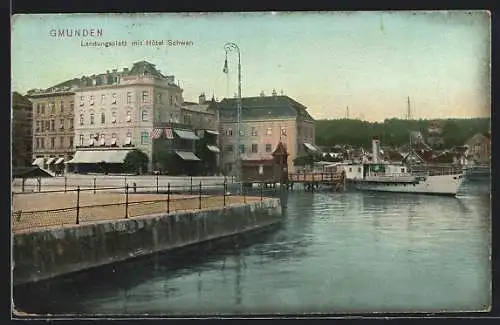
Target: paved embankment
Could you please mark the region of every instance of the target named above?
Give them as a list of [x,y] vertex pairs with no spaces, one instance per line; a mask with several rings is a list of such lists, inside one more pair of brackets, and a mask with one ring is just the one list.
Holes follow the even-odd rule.
[[128,219],[105,221],[54,229],[47,229],[17,234],[13,237],[14,285],[51,278],[65,274],[166,250],[217,239],[269,226],[281,222],[281,207],[280,200],[275,198],[266,198],[262,201],[243,204],[236,204],[229,206],[190,211],[176,211],[168,214],[164,213],[154,214]]

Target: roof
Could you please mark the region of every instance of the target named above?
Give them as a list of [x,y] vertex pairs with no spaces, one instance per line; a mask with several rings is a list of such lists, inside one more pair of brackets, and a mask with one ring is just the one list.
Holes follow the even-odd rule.
[[52,175],[44,170],[37,166],[33,166],[31,167],[14,167],[12,171],[12,176],[15,178],[24,178],[43,177],[53,177]]
[[[248,97],[242,98],[242,119],[251,119],[274,118],[293,117],[302,116],[305,120],[314,121],[314,120],[307,111],[306,107],[289,97],[283,95],[277,96],[266,96]],[[224,98],[218,105],[221,111],[221,118],[226,119],[231,119],[235,114],[235,109],[237,106],[237,98]]]
[[17,92],[13,92],[12,95],[12,100],[13,106],[30,106],[30,108],[32,104],[31,102],[27,97],[22,95]]
[[133,65],[132,69],[129,71],[127,75],[137,75],[135,76],[144,75],[152,75],[161,78],[166,78],[166,76],[161,73],[157,68],[156,70],[156,65],[153,64],[143,60],[144,61],[135,62]]

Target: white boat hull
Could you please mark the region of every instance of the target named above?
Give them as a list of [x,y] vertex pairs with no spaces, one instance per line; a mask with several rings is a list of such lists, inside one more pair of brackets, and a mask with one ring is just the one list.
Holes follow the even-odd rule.
[[436,195],[444,195],[455,196],[457,193],[464,179],[463,174],[452,174],[448,175],[442,175],[428,176],[423,180],[422,180],[417,183],[375,182],[360,180],[354,180],[350,181],[357,190],[372,191],[406,193],[431,194]]

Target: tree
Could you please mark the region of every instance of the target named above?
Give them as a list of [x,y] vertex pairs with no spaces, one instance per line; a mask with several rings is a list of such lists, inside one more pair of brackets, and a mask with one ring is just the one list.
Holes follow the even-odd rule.
[[147,170],[147,167],[149,160],[148,156],[142,151],[138,149],[134,149],[127,154],[124,160],[124,167],[125,171],[129,172],[133,172],[137,173],[142,174],[143,171]]

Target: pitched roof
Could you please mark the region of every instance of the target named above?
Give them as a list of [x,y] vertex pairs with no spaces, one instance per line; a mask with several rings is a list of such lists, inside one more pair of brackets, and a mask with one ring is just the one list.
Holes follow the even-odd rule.
[[143,61],[136,62],[134,63],[132,68],[128,73],[128,75],[152,75],[161,78],[166,78],[166,76],[161,73],[156,67],[154,64],[148,62],[143,60]]
[[30,100],[25,96],[22,95],[15,91],[12,94],[12,100],[13,106],[31,106],[32,104]]
[[31,166],[33,167],[14,167],[12,171],[12,177],[17,178],[22,178],[41,177],[53,177],[53,176],[44,170],[39,167],[35,166]]
[[[305,106],[287,96],[279,96],[266,96],[248,97],[242,98],[242,119],[249,119],[272,118],[303,116],[305,120],[314,121],[314,120],[307,111]],[[221,110],[221,118],[229,117],[235,113],[235,109],[237,105],[237,98],[224,98],[218,105]]]

